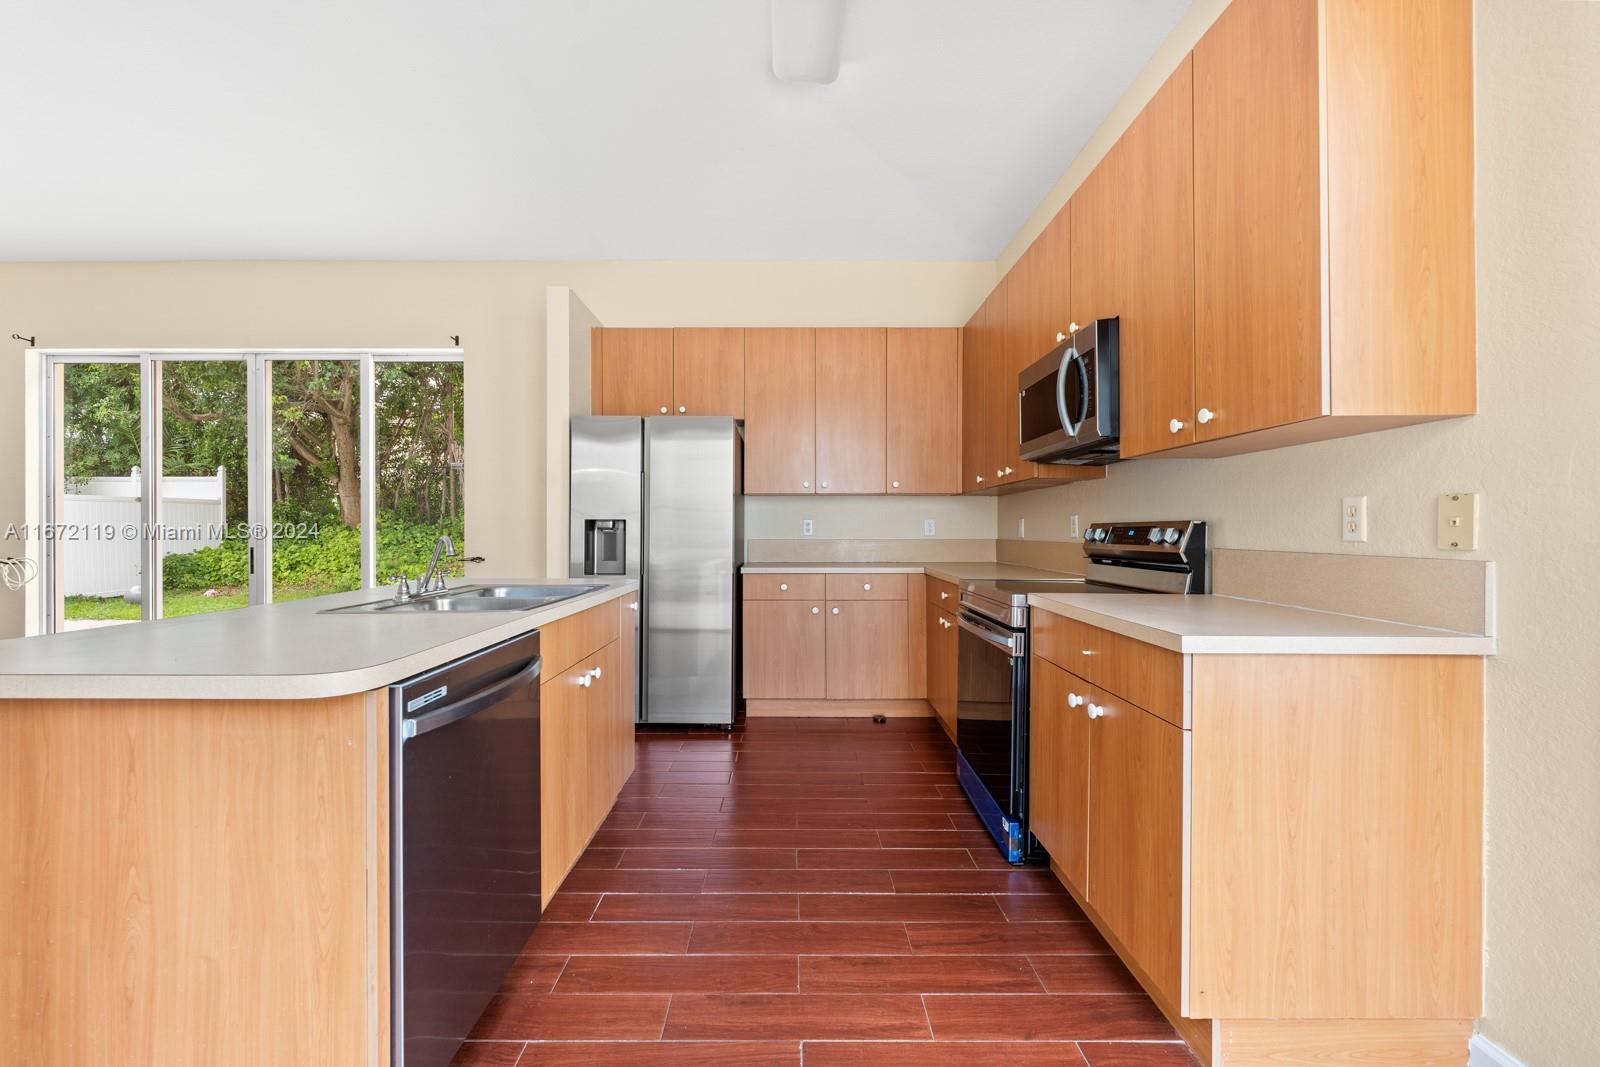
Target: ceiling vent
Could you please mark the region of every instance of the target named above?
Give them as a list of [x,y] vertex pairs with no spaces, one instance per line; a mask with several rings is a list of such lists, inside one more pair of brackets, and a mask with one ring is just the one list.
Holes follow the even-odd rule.
[[774,75],[781,81],[830,85],[838,76],[845,0],[771,0],[772,65]]

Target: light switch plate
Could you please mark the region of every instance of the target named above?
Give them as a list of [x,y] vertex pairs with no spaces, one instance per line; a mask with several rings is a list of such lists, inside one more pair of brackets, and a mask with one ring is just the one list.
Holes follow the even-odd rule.
[[1025,518],[1019,517],[1018,520],[1018,524],[1017,535],[1019,539],[1025,539]]
[[923,529],[923,534],[927,537],[932,537],[936,536],[936,522],[932,517],[924,520]]
[[1447,493],[1438,497],[1437,516],[1437,546],[1440,550],[1453,551],[1476,551],[1478,546],[1479,510],[1480,495],[1476,493]]
[[1368,538],[1368,525],[1367,496],[1343,498],[1341,512],[1341,537],[1344,542],[1366,542]]
[[808,537],[813,535],[814,531],[814,525],[813,520],[809,518],[802,519],[802,535]]

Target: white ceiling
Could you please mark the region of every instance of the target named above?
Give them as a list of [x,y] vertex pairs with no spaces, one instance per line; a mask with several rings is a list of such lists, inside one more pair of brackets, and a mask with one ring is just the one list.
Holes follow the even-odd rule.
[[1190,3],[1181,0],[847,0],[841,73],[832,86],[786,85],[772,78],[767,0],[5,0],[0,13],[0,259],[993,259],[1050,188]]

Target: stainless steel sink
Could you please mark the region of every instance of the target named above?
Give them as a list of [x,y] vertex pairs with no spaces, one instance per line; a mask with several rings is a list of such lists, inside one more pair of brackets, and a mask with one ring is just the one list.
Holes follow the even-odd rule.
[[603,589],[604,585],[586,584],[582,585],[515,585],[465,586],[401,601],[393,598],[325,610],[323,614],[395,614],[453,612],[520,612],[544,607]]

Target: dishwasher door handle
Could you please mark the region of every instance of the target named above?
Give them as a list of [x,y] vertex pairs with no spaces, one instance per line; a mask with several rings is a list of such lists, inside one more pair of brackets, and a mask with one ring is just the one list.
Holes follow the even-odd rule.
[[501,701],[507,692],[538,677],[542,668],[542,657],[536,656],[513,674],[491,685],[453,703],[404,719],[402,726],[402,740],[408,740],[467,718]]

